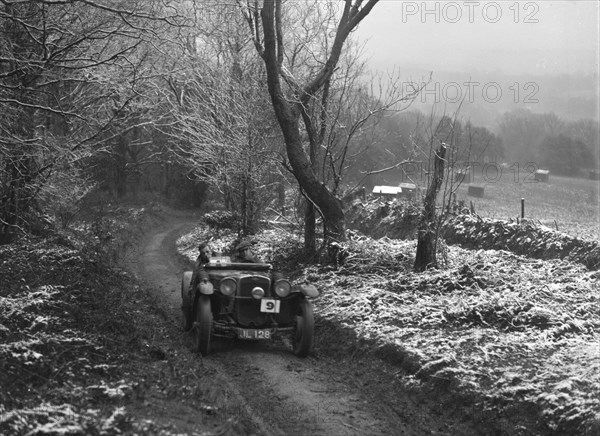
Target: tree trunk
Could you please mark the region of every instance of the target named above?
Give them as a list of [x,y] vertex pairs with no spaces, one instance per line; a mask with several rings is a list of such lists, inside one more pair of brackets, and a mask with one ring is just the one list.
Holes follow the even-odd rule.
[[286,197],[285,186],[283,182],[284,181],[279,180],[277,183],[277,207],[279,212],[283,215],[285,215],[286,211],[285,203],[286,201]]
[[[6,185],[0,188],[0,244],[9,243],[12,239],[17,228],[26,223],[26,216],[34,202],[36,177],[38,177],[35,158],[36,154],[35,148],[28,142],[34,138],[33,129],[35,125],[35,111],[29,107],[20,111],[19,122],[12,126],[14,135],[18,140],[11,144],[15,151],[7,158],[3,173],[9,175]],[[19,97],[20,101],[35,103],[26,92],[22,91]],[[19,85],[25,89],[24,84]]]
[[248,182],[247,175],[244,175],[242,182],[242,193],[240,205],[241,221],[240,232],[244,235],[248,235],[248,224],[249,220],[248,213]]
[[345,241],[345,217],[341,200],[331,193],[323,183],[318,180],[303,149],[298,127],[298,117],[293,117],[292,112],[288,107],[288,114],[283,114],[281,110],[276,111],[286,140],[286,147],[287,155],[296,178],[306,194],[319,209],[324,221],[324,235],[325,243],[332,241]]
[[[316,210],[312,202],[305,198],[306,207],[304,221],[304,242],[305,250],[310,254],[315,254],[317,249],[316,244]],[[312,133],[311,135],[312,130],[307,127],[309,139],[309,159],[312,171],[316,174],[317,168],[317,140]],[[304,124],[310,123],[310,119]],[[321,138],[319,138],[319,143],[321,142]]]
[[312,203],[304,198],[306,204],[304,220],[304,246],[306,251],[311,254],[316,252],[316,216],[315,209]]
[[122,134],[116,140],[114,147],[113,164],[112,168],[113,176],[113,190],[116,194],[118,198],[123,198],[127,192],[127,149],[126,140]]
[[416,255],[414,270],[420,272],[432,267],[437,267],[436,249],[437,247],[438,229],[436,215],[436,202],[437,196],[441,188],[444,174],[446,145],[441,142],[439,150],[435,152],[434,161],[434,170],[424,200],[424,206],[418,230],[418,237]]
[[310,161],[303,148],[303,143],[300,131],[300,110],[293,104],[289,103],[281,87],[277,45],[274,24],[275,19],[273,2],[266,2],[261,12],[264,31],[264,59],[266,68],[268,88],[277,119],[284,137],[287,155],[295,177],[305,193],[319,209],[324,221],[324,235],[325,243],[345,240],[345,218],[341,201],[327,189],[325,185],[317,178]]

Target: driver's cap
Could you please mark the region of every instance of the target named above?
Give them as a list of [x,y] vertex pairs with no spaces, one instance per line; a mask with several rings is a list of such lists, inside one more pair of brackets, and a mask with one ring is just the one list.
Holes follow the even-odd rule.
[[244,240],[240,242],[236,248],[236,251],[240,251],[250,247],[253,245],[253,242],[249,240]]

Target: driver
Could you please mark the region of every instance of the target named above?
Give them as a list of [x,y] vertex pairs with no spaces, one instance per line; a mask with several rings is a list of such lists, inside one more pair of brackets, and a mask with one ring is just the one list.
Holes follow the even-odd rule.
[[262,263],[262,260],[253,255],[252,250],[252,246],[255,242],[248,240],[242,240],[235,249],[235,261],[245,263]]

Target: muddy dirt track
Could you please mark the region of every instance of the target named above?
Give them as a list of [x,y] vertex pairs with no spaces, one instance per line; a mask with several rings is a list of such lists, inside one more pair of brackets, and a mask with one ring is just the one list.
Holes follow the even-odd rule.
[[[190,335],[181,333],[182,340],[171,346],[176,348],[171,354],[182,355],[200,361],[199,370],[212,374],[211,382],[222,385],[222,391],[230,408],[225,414],[233,421],[246,422],[242,430],[231,430],[231,434],[286,435],[463,435],[482,434],[459,408],[450,411],[435,399],[408,388],[401,373],[378,360],[363,356],[355,359],[348,356],[336,356],[316,346],[314,354],[304,359],[293,356],[285,342],[216,342],[210,355],[204,358],[193,353]],[[166,316],[166,322],[172,326],[179,324],[180,314],[180,279],[182,270],[189,268],[176,252],[175,241],[181,235],[192,229],[198,217],[180,215],[171,217],[145,235],[138,250],[137,274],[143,277],[148,288],[154,293]],[[187,434],[203,431],[193,417],[181,416],[187,414],[198,415],[191,407],[169,406],[168,401],[145,402],[147,408],[155,407],[158,414],[163,414],[165,421],[176,415],[170,424],[176,432]]]

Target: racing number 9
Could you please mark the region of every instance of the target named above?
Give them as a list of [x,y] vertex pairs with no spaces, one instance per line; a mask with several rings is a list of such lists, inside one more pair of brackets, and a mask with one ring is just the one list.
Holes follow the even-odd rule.
[[260,307],[261,312],[272,313],[279,313],[280,306],[280,302],[279,300],[271,299],[267,299],[263,298],[261,301],[261,309]]

